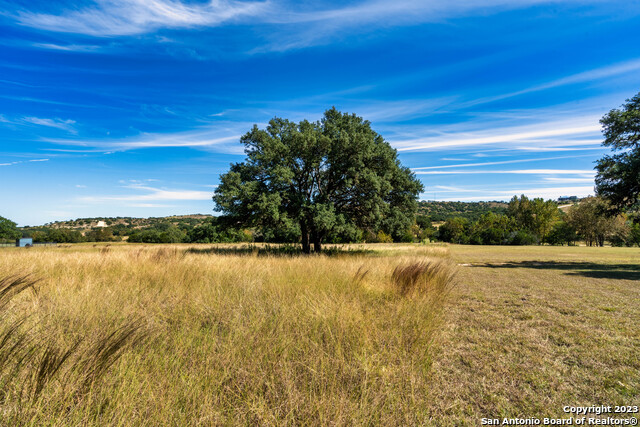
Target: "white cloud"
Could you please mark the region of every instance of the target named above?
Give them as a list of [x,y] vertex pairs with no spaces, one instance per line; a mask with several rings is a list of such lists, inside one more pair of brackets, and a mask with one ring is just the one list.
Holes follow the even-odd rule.
[[594,183],[594,178],[593,176],[591,177],[574,178],[560,177],[543,177],[544,182],[557,183],[561,183],[565,184],[572,183]]
[[472,171],[466,170],[462,171],[454,170],[449,170],[443,171],[439,170],[431,171],[414,171],[414,173],[421,175],[442,175],[447,174],[456,175],[467,174],[471,175],[482,174],[522,174],[545,175],[576,175],[595,176],[595,172],[592,170],[575,170],[553,169],[521,169],[519,170],[476,170]]
[[69,119],[65,120],[57,118],[52,119],[48,118],[28,117],[23,117],[21,120],[24,122],[42,126],[50,127],[59,129],[64,130],[71,133],[78,133],[72,125],[76,123],[74,120]]
[[[582,155],[578,156],[568,156],[552,157],[542,158],[520,159],[493,162],[471,163],[448,165],[444,165],[424,167],[420,167],[412,168],[413,171],[425,170],[440,169],[448,168],[469,167],[497,165],[520,163],[529,162],[546,161],[551,160],[568,159],[580,157],[590,157],[590,155]],[[444,160],[456,160],[454,159],[441,159]]]
[[584,137],[593,136],[600,131],[599,119],[598,115],[588,117],[577,117],[572,119],[493,129],[484,129],[476,131],[442,133],[432,136],[392,141],[392,145],[400,151],[428,151],[446,148],[478,147],[485,146],[501,146],[521,150],[529,148],[564,148],[588,145],[600,142],[593,138],[585,140]]
[[23,163],[28,162],[42,162],[49,161],[49,159],[32,159],[34,160],[21,161],[17,161],[4,163],[0,163],[0,166],[9,166]]
[[94,45],[81,45],[73,44],[63,45],[48,43],[34,43],[31,45],[38,48],[47,49],[64,51],[77,52],[89,52],[94,51],[100,48],[100,46]]
[[475,193],[484,192],[484,190],[474,189],[464,188],[452,186],[434,185],[436,186],[429,187],[429,189],[436,189],[440,191],[448,192],[461,193]]
[[[18,12],[14,18],[23,25],[50,31],[73,33],[102,37],[134,35],[148,33],[164,28],[214,27],[229,23],[270,25],[268,33],[274,40],[267,46],[255,51],[282,51],[320,44],[339,33],[356,30],[370,31],[374,28],[444,21],[452,18],[469,16],[476,13],[485,15],[543,4],[562,3],[558,0],[475,0],[425,1],[405,0],[370,0],[336,8],[308,7],[319,3],[268,0],[262,1],[213,0],[195,4],[176,0],[95,0],[94,4],[83,8],[62,10],[59,14],[38,13],[26,10]],[[599,0],[578,0],[578,4],[595,3]],[[161,42],[169,41],[162,37]]]
[[406,99],[395,101],[368,101],[358,108],[358,115],[372,122],[382,123],[386,122],[405,121],[418,117],[424,117],[435,113],[439,110],[456,102],[458,98],[457,96],[444,97],[427,99]]
[[505,99],[521,95],[573,84],[588,82],[611,77],[640,71],[640,59],[634,59],[632,60],[579,73],[553,80],[549,82],[533,86],[517,91],[482,98],[459,104],[459,107],[463,108]]
[[251,128],[252,124],[244,123],[228,123],[199,130],[169,133],[144,133],[131,137],[116,139],[107,139],[93,140],[77,138],[72,139],[54,138],[44,138],[43,141],[64,145],[94,147],[94,151],[101,151],[108,150],[109,152],[148,148],[185,147],[198,148],[233,154],[244,154],[244,148],[239,142],[242,133]]
[[72,126],[77,122],[69,119],[51,118],[42,118],[29,116],[10,119],[3,115],[0,115],[0,123],[5,123],[11,125],[17,125],[24,126],[35,125],[61,129],[73,134],[77,133],[76,129]]
[[[281,12],[277,15],[270,15],[266,17],[269,22],[284,24],[307,24],[315,22],[323,22],[338,23],[344,25],[354,25],[385,21],[413,23],[417,22],[440,21],[450,17],[463,16],[480,11],[484,14],[495,13],[506,10],[525,8],[539,4],[562,3],[555,0],[453,0],[445,2],[406,0],[389,1],[385,0],[371,0],[339,8],[322,10],[318,9],[303,11],[297,11],[290,7],[286,10],[280,9],[270,9]],[[589,3],[589,0],[581,0],[574,3]]]
[[188,190],[178,189],[168,189],[151,187],[135,183],[123,187],[144,192],[141,194],[114,195],[80,197],[78,200],[85,202],[102,204],[102,203],[125,202],[136,202],[136,206],[145,205],[144,207],[160,207],[158,206],[152,206],[148,203],[159,201],[190,200],[211,200],[212,193],[207,191]]
[[[255,49],[254,52],[271,51],[283,51],[308,47],[325,43],[336,35],[356,31],[369,31],[376,28],[385,28],[403,25],[413,25],[423,23],[435,23],[444,22],[449,19],[465,17],[480,13],[484,16],[511,10],[515,10],[542,4],[561,3],[554,0],[453,0],[446,1],[385,0],[372,0],[332,9],[297,10],[291,7],[275,7],[269,8],[262,21],[281,25],[285,24],[282,31],[273,32],[271,36],[273,40],[269,45]],[[578,0],[579,4],[596,2],[599,0]],[[292,31],[290,26],[295,26],[297,31]]]
[[161,28],[188,28],[202,26],[215,26],[245,16],[256,16],[263,11],[268,2],[244,2],[229,0],[214,0],[201,4],[186,4],[176,0],[97,0],[95,5],[76,10],[65,10],[59,15],[48,14],[25,11],[19,12],[16,18],[23,25],[51,31],[83,34],[102,37],[140,34],[154,31]]
[[116,142],[108,146],[120,149],[150,148],[159,147],[208,147],[225,144],[231,142],[238,142],[241,135],[234,135],[221,137],[217,137],[207,134],[194,134],[185,133],[177,135],[175,134],[165,135],[146,135],[139,138]]

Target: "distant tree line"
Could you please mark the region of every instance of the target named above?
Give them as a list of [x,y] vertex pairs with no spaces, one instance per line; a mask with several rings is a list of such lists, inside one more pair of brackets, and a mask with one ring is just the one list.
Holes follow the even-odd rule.
[[[611,215],[609,203],[598,197],[585,198],[565,211],[559,210],[556,202],[537,198],[530,199],[523,195],[513,197],[509,203],[496,206],[495,202],[480,202],[476,208],[472,202],[437,202],[439,206],[448,210],[449,217],[438,227],[433,225],[431,217],[418,212],[410,223],[397,227],[382,222],[378,227],[365,227],[352,230],[337,229],[328,233],[325,238],[326,243],[378,243],[438,241],[462,244],[503,245],[573,245],[580,241],[591,246],[603,246],[606,242],[615,246],[629,246],[640,245],[640,215],[632,213]],[[82,229],[62,227],[60,223],[46,226],[18,228],[15,223],[0,216],[0,240],[9,241],[19,237],[32,237],[35,242],[77,243],[88,242],[114,242],[126,240],[131,243],[223,243],[246,242],[299,243],[301,239],[300,227],[278,227],[266,225],[249,227],[245,224],[232,222],[229,218],[208,216],[200,218],[171,218],[133,219],[125,222],[115,218],[83,219],[86,224],[95,224],[99,220],[111,226]],[[469,212],[486,211],[475,220],[469,219]],[[73,223],[69,221],[61,224],[66,225]],[[455,211],[456,206],[463,211]],[[494,208],[501,209],[495,213]]]
[[555,201],[538,198],[530,199],[523,195],[513,197],[509,203],[505,214],[486,213],[476,221],[470,221],[466,218],[457,216],[449,219],[440,226],[434,237],[440,241],[463,244],[494,245],[529,245],[533,244],[572,245],[579,241],[583,241],[589,246],[603,246],[607,241],[616,246],[629,246],[640,245],[640,220],[639,216],[620,214],[611,216],[608,202],[598,197],[589,197],[570,207],[566,213],[559,209]]
[[418,201],[418,215],[423,215],[428,217],[434,222],[442,222],[454,217],[460,217],[465,218],[470,221],[478,221],[482,215],[492,212],[496,214],[506,214],[507,208],[507,203],[498,201],[482,202],[440,201],[423,201]]

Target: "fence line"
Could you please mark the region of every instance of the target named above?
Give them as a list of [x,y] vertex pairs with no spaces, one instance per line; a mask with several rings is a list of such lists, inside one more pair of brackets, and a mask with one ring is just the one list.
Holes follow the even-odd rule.
[[[56,242],[36,242],[31,245],[32,246],[57,246],[58,243]],[[15,243],[0,243],[0,247],[17,247]]]

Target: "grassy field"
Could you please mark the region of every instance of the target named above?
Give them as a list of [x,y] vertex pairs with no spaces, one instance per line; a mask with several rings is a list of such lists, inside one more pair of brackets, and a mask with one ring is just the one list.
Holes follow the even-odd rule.
[[[564,405],[640,404],[640,251],[632,248],[434,246],[417,245],[359,245],[327,255],[304,257],[266,253],[257,247],[240,250],[238,246],[186,245],[161,246],[124,244],[108,246],[81,245],[53,248],[0,248],[0,320],[0,425],[218,425],[223,424],[310,425],[479,425],[481,418],[561,416]],[[31,288],[15,278],[27,274],[39,281]]]
[[433,415],[449,424],[476,425],[481,417],[568,417],[562,410],[564,405],[640,405],[640,251],[636,248],[544,247],[500,247],[452,246],[452,258],[461,265],[454,301],[450,304],[444,331],[438,336],[439,352],[432,368],[430,386]]

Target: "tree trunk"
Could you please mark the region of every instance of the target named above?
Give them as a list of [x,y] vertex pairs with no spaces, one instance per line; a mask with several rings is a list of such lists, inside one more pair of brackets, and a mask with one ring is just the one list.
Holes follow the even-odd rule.
[[314,250],[316,253],[320,253],[322,250],[322,237],[315,233],[314,232],[313,238]]
[[311,250],[310,242],[310,238],[308,229],[305,223],[300,224],[301,228],[302,244],[302,249],[303,253],[308,254],[310,254]]

